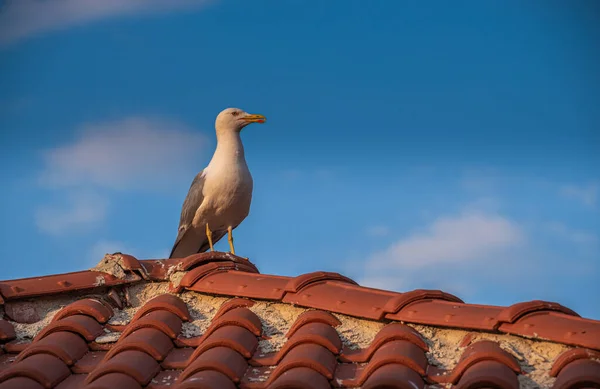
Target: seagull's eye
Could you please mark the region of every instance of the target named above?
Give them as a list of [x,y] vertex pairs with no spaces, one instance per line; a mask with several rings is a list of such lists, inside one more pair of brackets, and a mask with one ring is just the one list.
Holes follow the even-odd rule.
[[236,111],[234,111],[230,114],[232,114],[233,117],[234,115],[234,117],[238,115],[240,113]]

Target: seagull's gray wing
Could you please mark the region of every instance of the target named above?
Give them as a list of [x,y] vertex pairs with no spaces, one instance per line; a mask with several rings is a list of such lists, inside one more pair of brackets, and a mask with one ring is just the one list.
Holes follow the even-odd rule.
[[200,248],[205,245],[203,241],[207,240],[204,229],[201,234],[193,233],[192,222],[197,211],[204,199],[203,190],[205,179],[204,171],[201,171],[193,180],[183,204],[180,219],[178,234],[174,244],[169,258],[181,258],[199,252]]

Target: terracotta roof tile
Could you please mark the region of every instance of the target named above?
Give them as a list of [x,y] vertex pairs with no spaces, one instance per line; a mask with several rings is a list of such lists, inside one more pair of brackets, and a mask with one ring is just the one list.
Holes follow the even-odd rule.
[[[0,388],[104,388],[108,389],[131,388],[255,388],[424,388],[429,385],[449,385],[456,388],[476,388],[517,389],[520,379],[532,380],[531,369],[548,369],[537,376],[541,387],[566,389],[600,387],[600,322],[586,319],[559,304],[540,301],[525,302],[506,307],[467,304],[455,296],[437,290],[421,290],[399,293],[363,287],[337,273],[316,272],[294,277],[263,275],[248,260],[225,253],[203,253],[182,259],[140,260],[125,254],[107,255],[100,266],[91,271],[0,282],[5,318],[0,320]],[[52,317],[37,306],[36,296],[71,300]],[[539,360],[549,360],[548,367],[541,366]],[[545,346],[549,351],[538,356]]]
[[565,352],[556,359],[550,372],[550,376],[557,378],[554,384],[553,388],[558,389],[585,388],[600,388],[600,352],[580,348],[576,348]]
[[86,340],[76,333],[64,331],[59,331],[50,334],[36,342],[19,354],[16,360],[18,362],[30,356],[37,354],[50,354],[60,359],[69,366],[73,365],[79,359],[88,352]]
[[14,339],[16,335],[12,324],[5,320],[1,319],[0,320],[0,342],[3,342]]

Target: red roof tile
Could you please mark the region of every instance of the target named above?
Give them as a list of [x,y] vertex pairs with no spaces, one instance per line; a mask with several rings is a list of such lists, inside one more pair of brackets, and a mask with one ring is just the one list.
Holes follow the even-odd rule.
[[[600,387],[600,322],[583,318],[560,304],[539,301],[525,302],[506,307],[467,304],[455,296],[439,291],[421,290],[399,293],[358,286],[354,281],[335,273],[317,272],[294,277],[263,275],[248,260],[223,253],[204,253],[181,259],[139,261],[128,254],[107,256],[100,266],[91,271],[0,282],[0,296],[6,317],[0,320],[0,388],[110,388],[256,388],[424,388],[428,385],[450,385],[457,388],[519,388],[519,381],[527,382],[540,358],[513,351],[519,342],[529,342],[531,350],[558,345],[545,378],[539,378],[549,387],[565,389]],[[51,319],[32,297],[58,298],[71,295],[71,303],[56,312]],[[286,325],[268,315],[291,305],[310,309],[290,316]],[[195,305],[198,299],[213,299],[222,296],[215,308]],[[432,331],[454,331],[458,335],[452,346],[444,344],[444,333]],[[148,300],[137,287],[158,288]],[[451,363],[437,360],[455,352]],[[113,267],[112,275],[98,270]],[[142,301],[132,312],[135,299]],[[362,339],[369,330],[374,336]]]

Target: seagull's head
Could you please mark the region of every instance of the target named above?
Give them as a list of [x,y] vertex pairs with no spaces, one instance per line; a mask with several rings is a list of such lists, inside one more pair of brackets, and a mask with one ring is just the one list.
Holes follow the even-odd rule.
[[263,115],[255,114],[250,114],[238,108],[228,108],[219,113],[216,119],[215,126],[218,131],[231,131],[240,132],[246,125],[253,123],[263,123],[267,120]]

